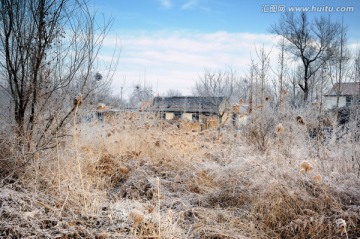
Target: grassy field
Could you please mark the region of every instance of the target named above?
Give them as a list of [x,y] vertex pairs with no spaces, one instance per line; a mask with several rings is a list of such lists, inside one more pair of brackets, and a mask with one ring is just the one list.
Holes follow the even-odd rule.
[[[360,143],[355,141],[354,131],[350,130],[345,134],[337,128],[327,137],[309,137],[309,128],[317,122],[311,110],[302,112],[289,110],[283,114],[275,114],[266,108],[250,116],[248,124],[237,131],[227,126],[221,129],[196,132],[180,128],[147,114],[125,113],[119,115],[110,122],[82,122],[73,127],[72,136],[65,141],[59,141],[56,148],[37,153],[30,162],[2,181],[0,199],[0,238],[205,238],[209,239],[242,238],[360,238]],[[8,164],[3,160],[3,173]],[[7,154],[15,154],[7,147]]]

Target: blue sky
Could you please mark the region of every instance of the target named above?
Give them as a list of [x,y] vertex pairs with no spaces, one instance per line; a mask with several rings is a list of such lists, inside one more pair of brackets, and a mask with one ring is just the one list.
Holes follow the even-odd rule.
[[[344,22],[348,29],[348,41],[354,48],[359,45],[360,33],[360,2],[353,0],[304,1],[284,0],[173,0],[92,0],[90,5],[107,18],[114,17],[112,29],[105,42],[103,59],[108,59],[106,53],[117,41],[121,46],[120,60],[118,68],[114,75],[114,93],[118,93],[125,79],[125,93],[131,93],[133,86],[138,83],[151,85],[156,93],[163,95],[169,89],[178,89],[185,94],[191,94],[191,89],[195,81],[199,79],[205,68],[216,70],[220,70],[230,66],[241,75],[245,74],[256,47],[263,46],[276,55],[276,38],[269,31],[271,25],[277,23],[281,15],[280,8],[284,7],[285,11],[289,11],[291,7],[323,7],[317,12],[308,13],[310,17],[317,17],[321,15],[330,16],[333,20],[344,18]],[[331,12],[324,12],[331,7],[335,12],[338,7],[353,7],[352,11],[339,13]]]

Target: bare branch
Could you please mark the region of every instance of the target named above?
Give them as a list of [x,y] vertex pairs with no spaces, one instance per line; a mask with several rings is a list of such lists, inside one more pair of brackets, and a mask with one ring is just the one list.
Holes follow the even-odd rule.
[[340,29],[339,24],[333,22],[328,18],[322,17],[311,22],[310,23],[305,12],[302,12],[297,18],[294,13],[285,13],[282,17],[278,25],[273,25],[271,31],[274,33],[283,37],[287,40],[286,50],[295,56],[295,57],[300,59],[303,64],[304,76],[303,75],[304,84],[299,85],[304,93],[304,101],[306,102],[308,98],[309,88],[308,80],[328,61],[332,58],[334,54],[332,49],[337,45],[337,39]]

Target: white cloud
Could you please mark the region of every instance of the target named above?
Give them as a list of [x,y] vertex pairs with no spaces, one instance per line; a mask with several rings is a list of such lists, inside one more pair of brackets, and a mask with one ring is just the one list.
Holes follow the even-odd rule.
[[183,4],[181,8],[184,9],[191,9],[197,6],[199,1],[200,0],[189,0],[187,1]]
[[200,0],[188,0],[183,4],[181,5],[181,9],[186,10],[199,9],[208,12],[212,10],[208,7],[208,5],[204,3]]
[[166,8],[170,8],[174,5],[173,4],[171,0],[159,0],[160,4],[164,7]]
[[[263,44],[267,51],[272,49],[274,57],[277,57],[275,45],[277,41],[273,35],[267,34],[235,33],[224,32],[206,33],[160,31],[158,32],[144,32],[140,33],[129,32],[120,34],[120,38],[122,47],[119,65],[114,80],[114,91],[117,92],[116,88],[119,88],[125,75],[129,95],[132,85],[144,82],[144,75],[146,70],[146,76],[145,83],[153,86],[153,90],[163,95],[169,88],[178,89],[185,94],[190,94],[195,81],[203,74],[205,68],[217,70],[229,66],[242,75],[249,69],[251,52],[256,56],[255,51],[255,45],[259,46]],[[115,37],[109,36],[104,43],[106,48],[114,45],[116,41]]]

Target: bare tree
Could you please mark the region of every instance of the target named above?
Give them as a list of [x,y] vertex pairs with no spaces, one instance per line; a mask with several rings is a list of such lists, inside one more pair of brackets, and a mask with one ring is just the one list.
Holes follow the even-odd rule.
[[354,81],[360,81],[360,50],[359,48],[355,54],[355,57],[353,65],[354,65],[353,68],[353,72],[352,76],[354,79]]
[[287,87],[291,90],[289,92],[290,98],[290,102],[293,107],[297,107],[301,105],[301,103],[303,100],[301,98],[301,93],[298,86],[299,79],[303,79],[303,72],[300,65],[297,65],[294,70],[293,68],[291,71],[289,79],[289,87]]
[[51,147],[55,135],[61,136],[65,132],[60,132],[67,124],[79,105],[87,99],[95,89],[109,82],[95,78],[93,71],[102,42],[109,28],[108,22],[101,26],[96,25],[95,16],[87,7],[86,2],[65,0],[34,0],[29,2],[21,0],[1,0],[0,23],[0,66],[4,74],[1,78],[3,88],[11,97],[11,103],[14,110],[13,117],[17,133],[22,143],[26,142],[28,150],[37,150],[47,147]]
[[222,71],[220,70],[217,72],[212,72],[208,69],[205,69],[204,76],[200,78],[198,82],[196,82],[193,92],[194,95],[208,97],[226,97],[230,99],[233,95],[236,81],[236,74],[230,67]]
[[273,71],[277,77],[279,81],[275,83],[275,95],[277,95],[279,108],[281,108],[286,94],[285,81],[284,77],[285,78],[287,74],[288,67],[286,62],[285,47],[286,47],[284,38],[280,38],[282,39],[279,41],[278,47],[280,48],[280,52],[278,56],[278,66],[276,71]]
[[182,92],[180,90],[176,89],[169,89],[166,94],[168,97],[178,96],[182,96]]
[[[352,71],[351,69],[350,74],[350,78],[355,82],[359,84],[357,89],[356,94],[353,99],[353,101],[354,103],[352,108],[353,112],[353,117],[352,117],[355,122],[360,122],[360,75],[360,49],[357,49],[354,54],[353,64],[351,64]],[[358,139],[360,139],[359,124],[359,123],[358,124],[357,132],[358,136]]]
[[278,25],[273,25],[271,31],[283,37],[287,40],[287,45],[286,50],[302,61],[304,74],[303,75],[303,83],[298,84],[304,93],[304,101],[308,101],[309,89],[309,80],[327,61],[333,57],[334,53],[333,48],[338,44],[337,39],[340,32],[340,27],[338,23],[334,23],[328,18],[322,17],[313,19],[315,21],[309,21],[307,14],[304,12],[297,17],[292,13],[284,13]]
[[246,77],[240,77],[239,80],[236,80],[233,93],[233,99],[237,100],[241,99],[245,100],[248,99],[249,94],[249,90],[250,84],[249,79]]
[[250,66],[250,70],[249,83],[250,81],[249,90],[249,100],[248,98],[249,104],[249,113],[252,113],[253,109],[254,90],[254,74],[255,68],[256,66],[254,62],[252,60],[252,65]]
[[346,39],[347,41],[346,33],[346,29],[343,25],[343,23],[342,23],[340,31],[339,40],[339,46],[335,48],[335,53],[334,57],[331,61],[330,60],[328,65],[330,78],[332,82],[332,85],[337,86],[333,89],[335,89],[336,95],[336,119],[339,112],[339,106],[340,96],[342,89],[342,83],[344,82],[348,68],[348,64],[350,61],[350,53],[346,46]]
[[270,99],[268,96],[272,95],[272,93],[268,83],[269,78],[270,62],[270,55],[271,51],[267,52],[263,46],[259,48],[255,47],[256,55],[257,59],[253,59],[251,55],[251,62],[249,70],[249,75],[246,76],[249,80],[249,100],[248,98],[249,104],[249,113],[255,108],[260,107],[264,104],[264,101]]
[[263,46],[258,49],[255,47],[256,53],[258,60],[259,63],[255,65],[254,69],[256,74],[260,80],[260,104],[263,105],[265,97],[265,90],[266,88],[268,75],[270,67],[270,55],[271,51],[267,52],[266,51],[263,44]]
[[[206,68],[205,71],[204,76],[200,78],[198,82],[196,82],[193,92],[194,95],[208,98],[208,100],[214,107],[214,111],[217,115],[220,123],[225,112],[225,109],[221,109],[220,104],[221,106],[221,101],[225,100],[226,102],[231,101],[234,95],[234,91],[236,84],[237,80],[235,72],[229,67],[222,71],[212,72]],[[234,99],[234,101],[238,101],[240,99]]]
[[137,107],[139,106],[141,102],[148,101],[152,100],[154,96],[152,87],[150,86],[142,86],[139,84],[137,85],[135,85],[132,93],[130,97],[129,101],[132,106],[133,107]]
[[[358,50],[355,53],[352,73],[351,75],[354,81],[358,83],[358,89],[356,94],[353,99],[354,105],[353,103],[352,110],[352,115],[351,117],[353,122],[355,134],[355,138],[357,142],[360,140],[360,49],[356,49]],[[360,165],[360,163],[358,160],[358,164]],[[360,175],[360,171],[359,174],[357,175]]]
[[122,108],[124,104],[124,103],[121,98],[121,95],[118,95],[114,94],[114,93],[110,87],[104,87],[104,88],[100,90],[97,92],[95,97],[91,97],[96,99],[91,99],[91,105],[97,105],[100,103],[102,103],[113,108]]

